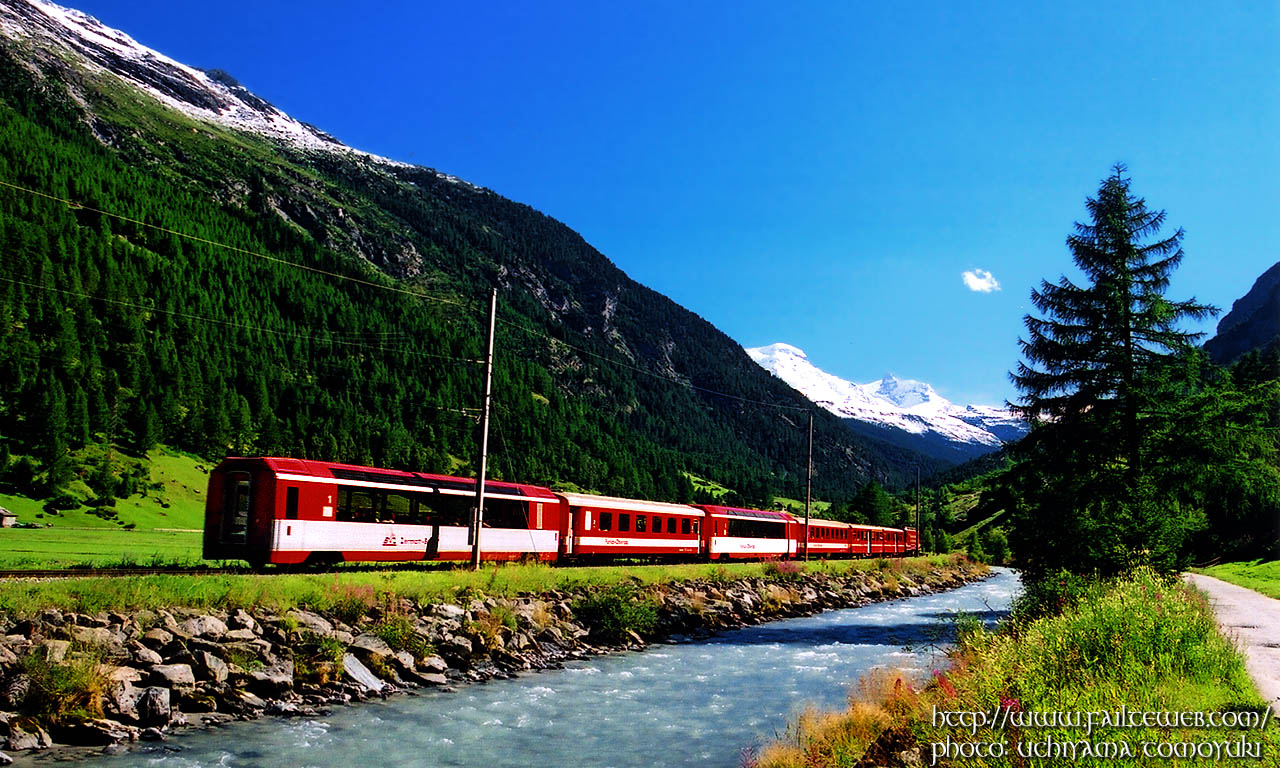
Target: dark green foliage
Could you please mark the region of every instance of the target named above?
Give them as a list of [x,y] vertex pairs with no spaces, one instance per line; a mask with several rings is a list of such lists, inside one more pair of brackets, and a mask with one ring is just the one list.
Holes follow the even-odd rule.
[[593,639],[609,643],[625,642],[629,632],[634,632],[642,637],[651,632],[656,625],[657,611],[651,599],[634,588],[623,585],[619,585],[600,590],[574,602],[571,608],[575,617],[589,629]]
[[1032,292],[1032,301],[1045,317],[1027,317],[1028,339],[1020,342],[1026,359],[1010,377],[1023,393],[1019,410],[1034,423],[1032,431],[1013,451],[1017,462],[998,482],[999,505],[1013,509],[1011,545],[1027,581],[1034,582],[1065,569],[1077,573],[1111,575],[1145,564],[1165,573],[1182,569],[1195,551],[1242,544],[1256,534],[1274,541],[1275,523],[1261,524],[1269,512],[1273,518],[1280,486],[1276,465],[1277,390],[1273,383],[1242,391],[1190,345],[1198,335],[1178,330],[1178,322],[1217,311],[1194,300],[1175,302],[1163,298],[1170,276],[1182,258],[1180,230],[1167,239],[1155,239],[1165,218],[1130,193],[1123,167],[1119,165],[1088,204],[1092,222],[1079,225],[1067,244],[1089,283],[1079,287],[1066,278]]
[[[59,458],[90,442],[139,455],[159,441],[214,460],[226,454],[275,454],[465,474],[475,450],[476,425],[469,411],[479,404],[482,298],[493,284],[502,288],[490,464],[496,476],[535,483],[567,482],[592,491],[668,500],[693,498],[685,470],[731,485],[743,503],[764,504],[771,493],[798,495],[803,483],[804,431],[798,413],[743,401],[801,407],[804,400],[749,359],[738,345],[698,317],[631,280],[569,228],[529,208],[422,168],[393,168],[354,157],[298,153],[250,136],[228,133],[165,110],[121,86],[51,60],[41,63],[43,84],[33,88],[20,49],[0,43],[0,179],[76,202],[72,205],[0,187],[0,399],[0,434],[15,455],[37,457],[32,479],[10,469],[11,483],[63,486],[75,470]],[[821,412],[815,420],[815,495],[846,496],[869,477],[898,484],[917,463],[914,453],[854,438],[834,416]],[[282,265],[281,261],[359,279],[345,281]],[[107,496],[127,491],[93,479]],[[66,87],[94,110],[82,114]],[[424,299],[374,286],[425,293]]]

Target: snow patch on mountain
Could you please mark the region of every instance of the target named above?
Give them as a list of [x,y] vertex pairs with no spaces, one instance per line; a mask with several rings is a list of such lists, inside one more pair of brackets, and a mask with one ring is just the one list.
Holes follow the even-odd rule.
[[835,415],[924,437],[939,438],[945,442],[987,450],[996,450],[1006,442],[1018,439],[1028,431],[1025,423],[1004,408],[978,405],[959,406],[942,397],[928,383],[894,377],[891,373],[879,380],[864,384],[851,382],[822,370],[810,362],[803,351],[791,344],[778,343],[746,350],[753,360],[814,402]]
[[[43,0],[6,0],[0,3],[0,34],[14,40],[30,40],[45,46],[54,45],[73,52],[88,66],[111,73],[142,90],[169,107],[195,119],[263,136],[299,149],[361,157],[388,166],[408,168],[412,165],[349,147],[320,129],[294,118],[252,93],[223,71],[193,68],[143,45],[124,32],[108,27],[85,13]],[[475,188],[472,184],[440,172],[436,174],[444,180]]]

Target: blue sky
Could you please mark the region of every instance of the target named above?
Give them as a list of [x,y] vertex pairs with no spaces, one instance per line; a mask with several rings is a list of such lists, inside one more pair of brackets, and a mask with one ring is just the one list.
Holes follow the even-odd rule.
[[[814,364],[846,378],[866,382],[887,373],[928,381],[953,401],[995,403],[1016,396],[1009,382],[1031,286],[1073,271],[1064,240],[1114,162],[1128,164],[1135,191],[1186,231],[1186,258],[1168,294],[1230,307],[1280,255],[1280,85],[1280,5],[1273,3],[1161,3],[1158,14],[1134,4],[797,2],[352,3],[221,0],[218,4],[83,0],[71,4],[186,64],[225,69],[265,99],[358,148],[447,171],[539,209],[568,224],[637,280],[673,298],[749,347],[783,340],[805,349]],[[970,291],[961,274],[985,269],[1001,289]]]

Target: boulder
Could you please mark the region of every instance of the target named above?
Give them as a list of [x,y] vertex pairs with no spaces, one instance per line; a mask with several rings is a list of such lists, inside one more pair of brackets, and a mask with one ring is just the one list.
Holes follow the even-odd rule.
[[365,658],[374,657],[385,658],[394,656],[395,652],[385,641],[375,635],[365,633],[355,637],[349,647]]
[[219,638],[228,633],[228,627],[222,620],[210,615],[201,615],[185,620],[180,626],[183,632],[192,637]]
[[10,724],[7,748],[13,751],[22,751],[36,749],[47,749],[53,746],[53,742],[49,734],[36,724],[28,722],[21,727],[13,723]]
[[292,689],[294,676],[294,665],[292,659],[278,661],[274,664],[259,670],[255,670],[248,673],[251,688],[257,693],[271,697],[276,697],[288,692]]
[[135,711],[139,723],[144,726],[162,727],[168,725],[172,717],[171,697],[169,688],[157,687],[149,687],[140,691],[135,706]]
[[45,657],[49,662],[56,663],[64,661],[68,652],[70,646],[70,642],[65,640],[44,640],[38,646],[43,652]]
[[251,615],[246,612],[242,608],[238,608],[229,618],[228,623],[230,627],[256,632],[258,629],[258,625]]
[[228,677],[229,671],[227,664],[220,658],[206,651],[199,651],[196,655],[196,661],[204,679],[211,680],[218,683],[226,681]]
[[255,632],[247,628],[239,628],[230,630],[221,638],[225,641],[254,641],[257,637]]
[[332,623],[317,614],[301,609],[295,609],[290,611],[286,615],[287,618],[291,618],[296,621],[302,626],[317,634],[326,636],[331,634],[334,629]]
[[139,718],[137,710],[137,702],[141,694],[141,690],[133,686],[132,682],[126,680],[118,682],[109,688],[104,699],[104,712],[114,719],[124,722],[137,722]]
[[109,719],[89,719],[64,726],[58,729],[58,741],[74,746],[96,746],[118,744],[124,741],[136,740],[138,732],[136,728]]
[[173,635],[164,629],[157,627],[149,630],[142,636],[142,642],[153,649],[160,649],[167,645],[173,641]]
[[9,766],[13,764],[13,758],[7,755],[0,751],[0,766]]
[[134,661],[141,664],[154,665],[163,663],[164,659],[160,654],[138,641],[133,641],[130,645],[130,649]]
[[365,690],[380,694],[388,685],[375,676],[357,657],[349,653],[344,655],[344,665],[345,675]]
[[7,645],[0,644],[0,668],[11,666],[16,664],[18,659],[15,653],[6,646]]
[[422,660],[417,664],[418,668],[426,672],[432,672],[443,673],[448,669],[448,665],[445,660],[438,656],[430,656]]
[[195,686],[195,677],[191,666],[187,664],[164,664],[151,667],[151,680],[157,684],[176,689],[187,691],[193,691]]
[[74,626],[71,631],[74,639],[86,645],[105,647],[118,643],[118,639],[115,633],[104,627]]

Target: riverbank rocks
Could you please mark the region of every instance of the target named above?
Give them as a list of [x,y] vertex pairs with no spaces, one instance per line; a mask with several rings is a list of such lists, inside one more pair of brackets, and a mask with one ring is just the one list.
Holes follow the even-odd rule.
[[[562,666],[567,661],[609,651],[642,649],[650,642],[690,642],[730,628],[951,588],[984,576],[985,568],[957,560],[953,565],[924,572],[894,560],[868,570],[787,572],[731,581],[706,579],[659,585],[627,584],[631,597],[652,604],[657,620],[651,630],[622,629],[617,644],[600,646],[572,608],[599,588],[583,587],[509,598],[468,594],[465,602],[418,605],[402,598],[387,600],[360,617],[329,615],[312,607],[295,607],[278,614],[239,608],[229,611],[183,609],[83,614],[47,608],[34,617],[0,616],[0,747],[15,752],[49,748],[54,740],[116,750],[138,739],[161,740],[195,711],[195,722],[210,724],[265,715],[312,716],[328,708],[421,686],[450,691],[454,685]],[[49,701],[50,667],[69,666],[93,682],[80,709],[89,717],[45,731],[38,708]]]

